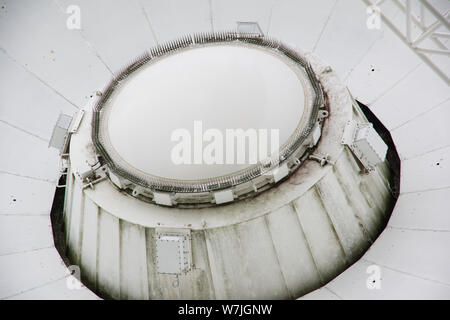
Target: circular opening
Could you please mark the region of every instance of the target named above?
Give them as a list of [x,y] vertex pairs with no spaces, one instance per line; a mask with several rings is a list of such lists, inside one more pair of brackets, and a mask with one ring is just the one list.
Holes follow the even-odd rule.
[[[141,172],[164,178],[182,180],[206,179],[226,175],[249,167],[254,159],[251,154],[257,152],[260,161],[263,153],[266,157],[275,145],[281,146],[295,130],[303,114],[305,103],[305,92],[300,74],[278,56],[262,48],[226,44],[199,47],[174,53],[144,66],[123,81],[110,100],[107,121],[109,140],[115,151],[128,165]],[[245,158],[239,158],[239,153],[238,138],[231,138],[238,128],[245,131]],[[257,146],[251,138],[256,132]],[[217,150],[209,152],[213,146]]]
[[323,91],[309,62],[295,51],[275,40],[224,32],[220,33],[186,36],[152,49],[122,70],[108,85],[93,108],[92,139],[100,161],[108,167],[108,175],[115,185],[130,192],[138,188],[141,195],[156,203],[164,205],[208,205],[243,199],[268,189],[294,172],[299,165],[298,159],[302,158],[314,148],[320,138],[322,122],[317,112],[326,105]]

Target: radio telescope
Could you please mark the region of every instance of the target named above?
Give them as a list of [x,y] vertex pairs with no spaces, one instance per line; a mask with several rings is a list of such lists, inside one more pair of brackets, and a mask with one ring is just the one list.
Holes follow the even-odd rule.
[[[0,298],[5,299],[259,299],[450,299],[449,217],[447,199],[450,194],[450,128],[448,21],[449,2],[435,0],[405,1],[333,0],[316,2],[306,1],[90,1],[3,1],[0,5],[0,155]],[[216,150],[214,164],[205,163],[205,148],[195,148],[197,122],[202,121],[201,142],[229,129],[254,129],[257,136],[266,129],[278,129],[279,147],[266,149],[256,163],[221,162]],[[176,165],[171,157],[175,142],[170,135],[179,128],[191,133],[191,163]],[[247,159],[253,153],[245,148]]]

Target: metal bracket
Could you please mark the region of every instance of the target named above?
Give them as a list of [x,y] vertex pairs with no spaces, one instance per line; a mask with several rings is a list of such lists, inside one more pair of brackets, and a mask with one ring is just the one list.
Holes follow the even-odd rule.
[[373,128],[372,123],[364,123],[360,124],[353,120],[349,120],[346,124],[341,141],[341,144],[348,146],[348,147],[363,166],[366,172],[372,171],[377,163],[384,161],[388,147],[378,134]]
[[261,29],[258,23],[256,22],[237,22],[237,31],[239,34],[254,35],[262,37],[264,36],[264,34]]
[[327,164],[334,166],[335,162],[331,161],[330,158],[329,154],[324,155],[312,154],[308,156],[308,159],[313,160],[319,162],[320,166],[322,167],[326,165]]
[[60,152],[60,155],[66,153],[66,152],[70,138],[69,128],[72,121],[72,116],[65,114],[61,113],[58,117],[57,121],[53,129],[52,135],[49,142],[49,147],[57,148]]
[[62,172],[64,171],[60,172],[59,176],[57,180],[57,183],[56,188],[62,188],[66,187],[67,183],[63,185],[60,185],[59,182],[60,178],[64,175],[68,176],[67,175],[67,172]]
[[221,204],[230,202],[234,201],[234,197],[233,190],[231,189],[226,189],[228,190],[217,191],[219,192],[214,192],[214,199],[216,204]]
[[83,188],[81,189],[84,189],[88,187],[92,188],[93,189],[94,189],[94,185],[106,179],[106,175],[105,177],[101,177],[93,180],[87,179],[87,183],[81,187]]
[[94,188],[94,185],[106,179],[107,178],[106,173],[107,168],[106,165],[96,167],[99,163],[97,162],[96,164],[92,165],[88,164],[89,168],[89,169],[83,172],[76,172],[76,174],[80,179],[81,181],[85,183],[82,187],[82,189],[84,189],[88,187]]
[[59,181],[62,176],[65,175],[67,176],[68,172],[68,168],[69,166],[68,162],[69,162],[68,158],[64,157],[64,155],[62,155],[60,161],[61,159],[60,171],[59,175],[58,175],[56,188],[62,188],[66,187],[67,181],[67,177],[66,180],[66,184],[62,185],[59,184]]
[[69,133],[76,133],[80,125],[82,120],[85,113],[85,111],[83,110],[79,110],[72,119],[70,126],[70,127]]

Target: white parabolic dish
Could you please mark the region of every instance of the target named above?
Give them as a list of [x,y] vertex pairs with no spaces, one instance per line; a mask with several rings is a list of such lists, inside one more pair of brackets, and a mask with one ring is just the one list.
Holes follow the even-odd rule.
[[[109,139],[113,148],[122,159],[139,171],[163,178],[185,180],[210,178],[225,175],[246,168],[250,164],[175,164],[171,158],[171,150],[179,142],[170,140],[172,133],[178,129],[186,129],[190,132],[193,144],[194,138],[194,121],[202,121],[203,132],[210,128],[219,129],[225,139],[225,129],[268,129],[268,141],[270,141],[270,129],[278,129],[280,146],[285,142],[298,126],[305,107],[305,93],[302,75],[279,57],[266,50],[252,47],[229,45],[213,45],[181,51],[144,66],[128,77],[111,98],[107,123]],[[204,147],[209,142],[203,142]]]

